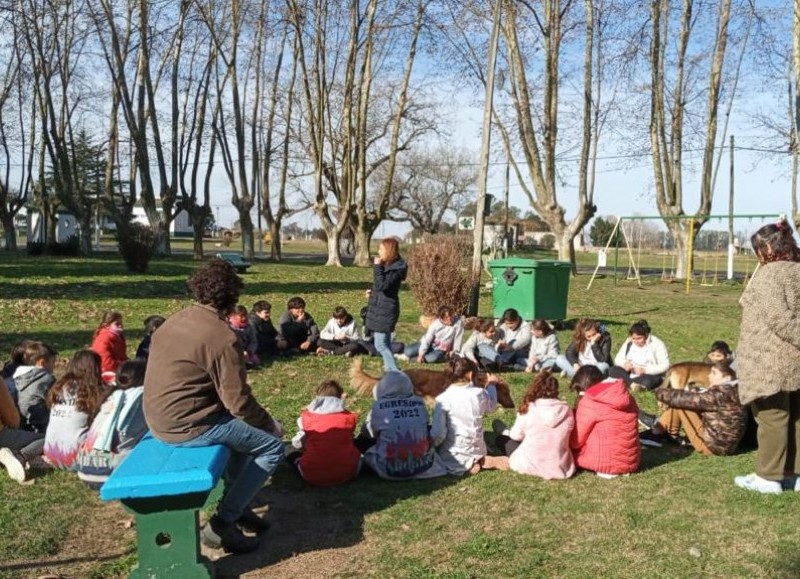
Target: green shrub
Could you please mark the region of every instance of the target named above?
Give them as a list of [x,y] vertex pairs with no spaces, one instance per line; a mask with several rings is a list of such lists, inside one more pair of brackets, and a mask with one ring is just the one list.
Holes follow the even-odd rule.
[[40,256],[45,254],[46,245],[44,242],[34,241],[28,241],[26,247],[28,255],[33,256]]
[[49,245],[48,251],[51,255],[58,256],[78,256],[81,254],[80,245],[80,239],[78,235],[73,234],[63,242],[57,242]]
[[128,270],[134,273],[143,273],[147,271],[149,263],[155,252],[156,246],[156,237],[151,227],[135,222],[121,223],[117,228],[116,236],[119,244],[119,249]]

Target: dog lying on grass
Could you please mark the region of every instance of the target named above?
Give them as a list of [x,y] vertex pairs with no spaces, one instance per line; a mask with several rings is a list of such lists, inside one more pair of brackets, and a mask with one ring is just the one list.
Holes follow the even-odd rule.
[[692,384],[704,388],[708,388],[708,378],[712,365],[702,362],[682,362],[673,365],[668,369],[665,375],[664,384],[673,389],[685,389]]
[[[453,382],[449,370],[415,369],[410,369],[405,371],[414,385],[414,390],[416,394],[424,398],[429,404]],[[373,390],[379,379],[366,373],[363,369],[363,363],[361,357],[355,357],[350,369],[351,386],[363,396],[372,396]],[[496,385],[498,404],[505,408],[514,408],[515,405],[511,396],[509,386],[503,379],[498,379]],[[486,388],[486,373],[480,371],[475,378],[476,385]]]

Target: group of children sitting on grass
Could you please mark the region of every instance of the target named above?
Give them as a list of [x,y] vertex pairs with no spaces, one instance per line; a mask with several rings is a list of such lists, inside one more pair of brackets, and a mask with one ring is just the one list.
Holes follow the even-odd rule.
[[[336,485],[355,478],[364,463],[383,478],[398,479],[474,473],[482,469],[508,469],[549,479],[570,478],[577,467],[611,478],[638,470],[641,444],[655,446],[671,441],[689,444],[703,454],[732,454],[746,428],[746,413],[739,403],[730,347],[717,341],[709,353],[710,370],[707,389],[677,390],[661,387],[654,391],[663,411],[659,418],[640,412],[630,390],[659,387],[670,364],[666,348],[643,319],[631,325],[628,337],[612,361],[610,334],[595,320],[580,319],[563,356],[553,328],[544,320],[523,321],[515,309],[505,310],[501,320],[477,320],[472,335],[463,343],[463,320],[444,306],[418,343],[395,346],[399,357],[447,364],[454,383],[437,397],[430,422],[424,400],[415,394],[409,377],[401,372],[387,372],[374,389],[375,402],[356,437],[357,416],[345,409],[343,388],[333,379],[322,383],[314,400],[302,412],[288,458],[302,478],[312,485]],[[97,489],[146,432],[141,401],[150,338],[165,319],[156,315],[145,319],[146,333],[134,359],[128,361],[121,314],[108,311],[95,332],[91,349],[77,351],[60,380],[53,375],[57,352],[42,342],[26,340],[17,345],[2,372],[5,387],[0,388],[0,462],[14,480],[25,482],[35,470],[56,468],[76,470],[83,481]],[[302,298],[294,297],[275,328],[269,302],[256,302],[249,317],[246,308],[238,307],[228,316],[231,329],[238,334],[249,363],[258,363],[259,357],[305,352],[351,355],[374,352],[345,309],[340,306],[320,333]],[[483,418],[497,407],[496,376],[489,374],[486,388],[474,386],[474,374],[483,369],[537,371],[510,429],[498,419],[492,424],[499,456],[490,456],[484,439]],[[579,396],[574,410],[559,398],[558,369],[571,380],[571,387]],[[649,429],[640,436],[639,423]]]
[[[489,374],[487,388],[477,387],[472,380],[479,367],[467,358],[452,356],[447,363],[454,382],[436,399],[430,423],[424,400],[415,394],[410,380],[403,372],[387,372],[374,388],[374,404],[354,439],[359,417],[345,409],[343,390],[336,381],[326,381],[319,387],[317,395],[300,416],[289,459],[301,477],[311,485],[323,486],[341,484],[356,477],[364,464],[384,479],[428,478],[448,474],[458,476],[486,469],[510,470],[551,480],[570,478],[578,468],[593,472],[605,479],[630,474],[639,468],[642,445],[659,446],[668,439],[679,441],[682,427],[694,449],[706,455],[734,453],[746,427],[746,413],[738,402],[735,373],[726,360],[711,364],[707,389],[688,390],[656,389],[656,396],[664,406],[660,418],[641,412],[623,378],[606,377],[597,365],[585,364],[576,371],[569,386],[579,396],[574,409],[559,397],[559,382],[549,369],[541,370],[532,380],[510,429],[501,420],[493,420],[494,445],[500,454],[492,457],[485,442],[493,436],[483,430],[483,418],[497,407],[496,377]],[[640,436],[639,423],[651,428]]]

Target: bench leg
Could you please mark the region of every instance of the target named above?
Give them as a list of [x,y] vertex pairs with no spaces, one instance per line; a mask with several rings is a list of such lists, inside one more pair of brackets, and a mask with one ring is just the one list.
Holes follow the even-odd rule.
[[183,578],[207,579],[213,577],[213,573],[200,554],[199,515],[197,508],[191,507],[179,510],[162,510],[176,507],[169,504],[170,498],[165,496],[162,500],[140,500],[125,502],[126,506],[136,514],[138,565],[131,573],[131,579]]

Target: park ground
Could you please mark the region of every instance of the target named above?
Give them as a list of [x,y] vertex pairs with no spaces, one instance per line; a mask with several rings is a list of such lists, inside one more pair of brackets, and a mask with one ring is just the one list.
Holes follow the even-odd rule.
[[[753,471],[754,453],[707,458],[674,448],[646,449],[640,473],[608,482],[584,472],[567,481],[549,482],[512,473],[485,472],[473,477],[391,483],[368,476],[336,489],[313,489],[305,486],[283,465],[257,498],[273,524],[257,552],[240,558],[208,551],[220,577],[578,577],[800,577],[800,499],[792,493],[764,497],[734,487],[733,476]],[[102,312],[115,307],[124,313],[130,351],[142,336],[142,321],[148,314],[171,314],[189,303],[185,281],[198,264],[185,255],[153,261],[148,275],[127,274],[118,256],[109,252],[87,259],[30,258],[21,254],[0,254],[0,354],[25,336],[53,344],[63,358],[88,345]],[[124,577],[135,563],[135,540],[130,517],[118,504],[104,504],[71,473],[53,472],[24,487],[0,474],[0,577]],[[638,289],[637,283],[602,277],[587,291],[588,274],[572,278],[566,322],[586,315],[604,320],[618,347],[630,323],[644,317],[668,346],[673,361],[699,360],[713,340],[738,341],[740,284],[697,285],[686,295],[683,285],[661,282],[657,272]],[[278,314],[291,295],[304,295],[310,312],[323,324],[336,304],[358,313],[372,277],[369,269],[327,268],[307,257],[291,257],[281,265],[258,260],[245,277],[244,305],[267,298]],[[249,373],[256,397],[294,433],[296,417],[324,377],[347,382],[348,359],[313,357],[268,363]],[[410,292],[404,289],[399,337],[407,342],[419,338],[419,310]],[[518,401],[531,379],[527,374],[506,375]],[[372,402],[350,392],[349,407],[363,416]],[[637,393],[641,408],[656,410],[651,393]],[[482,291],[481,314],[491,312],[490,290]],[[499,411],[487,417],[487,424],[497,416],[512,422],[513,411]],[[381,363],[370,358],[366,369],[379,375]],[[562,347],[568,343],[569,330],[558,332]],[[562,378],[562,396],[573,402]],[[654,271],[662,259],[651,257]]]

